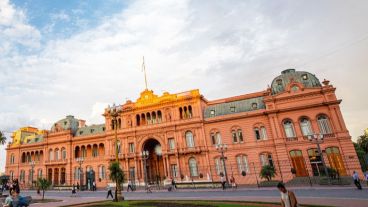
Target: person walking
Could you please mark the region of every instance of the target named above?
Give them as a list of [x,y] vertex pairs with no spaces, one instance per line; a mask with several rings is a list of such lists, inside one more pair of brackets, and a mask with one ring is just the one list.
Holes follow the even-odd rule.
[[222,174],[220,178],[222,187],[223,190],[227,189],[226,188],[225,183],[226,185],[226,183],[225,179],[223,175]]
[[128,182],[127,191],[128,193],[130,188],[131,191],[133,191],[132,184],[131,180],[129,178]]
[[76,189],[75,184],[73,184],[72,189],[72,197],[75,197],[76,195]]
[[113,197],[111,198],[114,199],[110,185],[108,183],[107,188],[107,197],[105,198],[109,198],[109,196]]
[[94,180],[92,185],[93,187],[92,186],[94,192],[95,191],[97,190],[96,183]]
[[78,181],[77,183],[77,188],[78,192],[80,190],[80,186]]
[[295,195],[292,191],[288,191],[282,182],[278,183],[277,187],[281,194],[281,206],[284,207],[298,207],[298,203]]
[[171,177],[171,181],[172,189],[175,190],[177,189],[176,183],[173,177]]
[[233,190],[237,189],[237,184],[236,184],[234,176],[232,175],[230,179],[230,184],[231,182],[232,189],[235,189]]
[[353,177],[352,175],[354,182],[355,186],[356,184],[357,189],[362,190],[362,188],[359,177],[358,173],[355,171],[353,171]]

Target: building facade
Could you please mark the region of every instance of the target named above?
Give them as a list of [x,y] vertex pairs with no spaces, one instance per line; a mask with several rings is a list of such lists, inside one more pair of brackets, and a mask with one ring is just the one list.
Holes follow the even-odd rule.
[[[217,100],[209,101],[196,90],[173,94],[166,92],[159,96],[146,88],[135,102],[129,101],[121,105],[110,107],[104,110],[105,124],[86,126],[85,121],[69,116],[55,123],[50,130],[41,130],[31,127],[21,128],[12,134],[13,141],[7,148],[6,174],[18,179],[25,187],[38,177],[47,177],[55,186],[82,183],[89,186],[94,180],[98,187],[104,187],[109,183],[108,168],[110,162],[115,160],[115,154],[117,149],[120,163],[128,179],[137,184],[144,184],[146,175],[147,182],[156,183],[173,178],[178,182],[198,182],[219,181],[221,175],[233,176],[238,184],[254,184],[260,181],[260,171],[264,165],[272,165],[277,173],[275,179],[287,182],[299,177],[324,175],[323,159],[327,166],[336,170],[340,176],[351,175],[354,170],[361,172],[357,156],[339,106],[341,102],[335,95],[335,89],[326,79],[321,83],[315,75],[307,72],[288,69],[274,79],[269,87],[263,91]],[[317,144],[308,140],[312,136],[323,138],[320,154],[317,149]],[[220,144],[226,144],[227,148],[224,152],[226,159],[222,159],[217,147]],[[110,112],[112,108],[120,111],[115,126]],[[148,151],[149,155],[146,160],[142,158],[142,151]],[[115,127],[116,127],[118,142],[115,148]],[[83,162],[78,162],[78,158],[82,158]]]

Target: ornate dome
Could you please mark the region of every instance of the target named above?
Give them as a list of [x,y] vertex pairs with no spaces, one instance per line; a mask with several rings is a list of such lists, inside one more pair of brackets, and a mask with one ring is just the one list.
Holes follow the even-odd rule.
[[79,120],[75,118],[71,115],[69,115],[65,118],[60,120],[54,124],[53,125],[51,129],[51,132],[55,132],[67,130],[71,130],[74,135],[75,133],[78,129],[79,124]]
[[281,75],[280,75],[273,80],[271,86],[273,95],[276,94],[283,92],[286,88],[289,83],[293,81],[294,82],[298,82],[300,83],[306,88],[320,87],[322,86],[319,80],[315,75],[308,72],[302,71],[297,71],[294,69],[289,69],[282,71]]

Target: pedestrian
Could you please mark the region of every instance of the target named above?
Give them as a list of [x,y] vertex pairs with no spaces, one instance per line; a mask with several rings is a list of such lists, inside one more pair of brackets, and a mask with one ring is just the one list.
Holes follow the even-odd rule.
[[367,184],[368,187],[368,169],[365,174],[365,177]]
[[233,189],[237,189],[237,184],[236,184],[234,176],[232,175],[230,179],[230,182]]
[[3,207],[8,207],[13,206],[13,196],[15,191],[12,189],[9,194],[8,197],[7,196],[3,205]]
[[109,196],[111,196],[113,200],[113,197],[114,199],[110,185],[108,183],[107,188],[107,197],[105,198],[109,198]]
[[282,207],[298,207],[298,203],[295,195],[292,191],[288,191],[282,182],[278,183],[277,187],[281,194],[281,203]]
[[172,189],[176,189],[175,190],[177,189],[176,183],[173,177],[171,177],[171,181]]
[[37,191],[38,196],[41,196],[40,187],[39,188],[38,186]]
[[127,191],[128,193],[130,188],[131,191],[133,191],[132,184],[131,180],[129,178],[128,182]]
[[94,192],[95,191],[97,190],[95,181],[94,180],[92,185],[93,187],[92,186]]
[[355,171],[353,171],[353,177],[354,183],[359,190],[362,190],[362,188],[359,177],[358,173]]
[[151,189],[151,185],[149,184],[147,184],[146,192],[148,193],[152,193]]
[[72,189],[72,197],[75,197],[76,195],[76,189],[75,184],[73,184]]
[[15,179],[13,182],[13,188],[18,195],[20,192],[20,188],[19,184],[18,179]]
[[222,189],[224,190],[227,188],[225,186],[226,182],[224,176],[225,175],[221,175],[220,179],[221,181]]
[[77,183],[77,188],[78,192],[80,190],[80,186],[78,181]]

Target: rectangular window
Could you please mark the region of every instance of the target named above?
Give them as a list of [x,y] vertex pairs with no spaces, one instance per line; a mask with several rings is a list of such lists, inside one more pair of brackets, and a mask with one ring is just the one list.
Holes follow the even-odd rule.
[[176,164],[172,164],[171,167],[171,173],[172,177],[178,177],[178,169]]
[[224,167],[223,162],[221,158],[217,158],[216,160],[215,158],[215,163],[216,171],[217,175],[220,175],[222,172],[224,175]]
[[240,142],[243,142],[244,141],[243,138],[242,130],[239,129],[238,132],[238,137]]
[[254,130],[256,138],[256,140],[260,140],[261,139],[261,135],[259,130],[260,129],[256,128]]
[[216,115],[215,110],[211,110],[210,113],[210,117],[214,117]]
[[264,127],[260,127],[261,131],[261,139],[266,140],[267,140],[267,135],[266,128]]
[[235,111],[235,106],[231,106],[233,107],[230,107],[230,110],[233,114]]
[[129,170],[129,179],[133,181],[135,180],[135,168],[134,167],[130,167]]
[[239,155],[241,156],[237,156],[237,160],[238,168],[241,175],[243,171],[247,173],[249,172],[249,168],[247,158],[247,156],[243,155]]
[[129,143],[129,153],[134,153],[135,151],[134,143]]
[[210,137],[211,135],[211,139],[212,143],[214,146],[216,143],[216,138],[214,133],[211,133]]
[[173,138],[169,138],[168,140],[169,148],[170,150],[174,150],[175,148],[175,139]]
[[232,135],[233,143],[237,143],[238,142],[237,135],[235,131],[232,131]]

